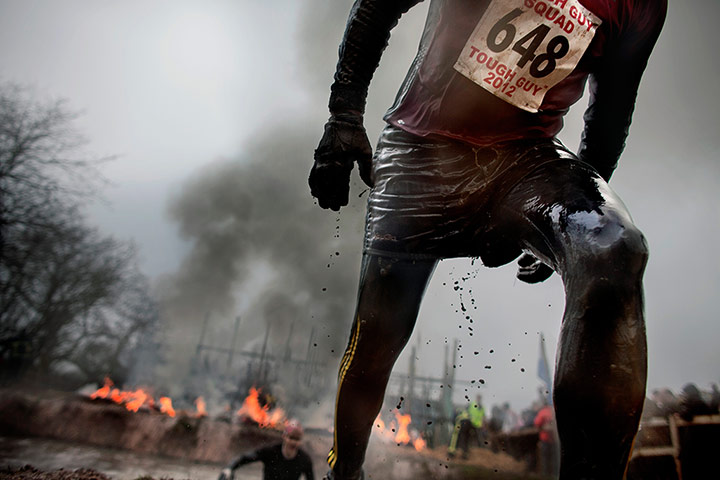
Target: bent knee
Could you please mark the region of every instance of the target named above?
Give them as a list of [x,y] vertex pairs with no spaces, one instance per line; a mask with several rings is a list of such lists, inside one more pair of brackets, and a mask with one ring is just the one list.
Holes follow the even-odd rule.
[[645,269],[649,255],[649,251],[646,239],[640,230],[633,224],[628,224],[622,226],[618,236],[605,247],[607,252],[608,262],[612,262],[614,271],[619,271],[627,275],[642,275]]
[[624,216],[614,212],[599,214],[595,212],[581,212],[568,218],[569,222],[568,231],[572,235],[571,242],[574,246],[576,259],[580,264],[605,277],[619,275],[625,278],[631,278],[641,276],[646,266],[649,254],[648,246],[645,238],[641,231]]

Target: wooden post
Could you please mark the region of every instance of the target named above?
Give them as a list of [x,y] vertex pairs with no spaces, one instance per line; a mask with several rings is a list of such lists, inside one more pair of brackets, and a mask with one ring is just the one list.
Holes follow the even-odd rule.
[[237,316],[235,322],[234,331],[231,343],[229,352],[226,373],[231,369],[235,348],[237,334],[240,321],[240,316]]
[[265,363],[266,357],[267,346],[270,330],[271,323],[269,320],[266,325],[267,325],[264,339],[260,356],[260,364],[258,373],[257,377],[257,381],[261,383],[264,382],[265,371],[266,367]]
[[291,342],[291,341],[293,334],[295,322],[294,320],[291,324],[289,333],[286,342],[285,349],[284,362],[287,363],[291,361],[292,361]]
[[209,319],[209,311],[205,317],[196,349],[195,357],[191,363],[191,372],[197,374],[201,370],[207,371],[210,369],[205,367],[204,363],[201,357],[202,350],[204,349],[204,340]]
[[196,348],[196,355],[198,355],[199,356],[201,351],[204,346],[204,340],[208,323],[209,319],[209,312],[206,314],[198,344]]
[[409,382],[408,393],[406,399],[406,411],[412,415],[413,415],[412,407],[415,388],[415,374],[416,348],[412,347],[411,351],[411,355],[409,367]]
[[313,326],[311,330],[306,357],[306,368],[308,368],[306,379],[306,385],[310,386],[312,382],[314,371],[314,357],[313,353],[314,351],[313,347],[315,335],[315,327]]

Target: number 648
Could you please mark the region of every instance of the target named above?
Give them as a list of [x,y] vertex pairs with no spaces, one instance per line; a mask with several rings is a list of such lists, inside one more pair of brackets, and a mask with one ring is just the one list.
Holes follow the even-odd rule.
[[536,51],[551,30],[548,25],[540,25],[514,43],[517,32],[515,26],[510,22],[522,14],[523,10],[516,8],[504,16],[490,29],[487,39],[488,48],[496,53],[504,51],[512,44],[512,50],[521,55],[517,63],[518,67],[522,68],[531,61],[529,72],[534,78],[542,78],[550,74],[555,70],[557,61],[569,52],[569,41],[564,35],[557,35],[548,42],[546,52],[536,55]]

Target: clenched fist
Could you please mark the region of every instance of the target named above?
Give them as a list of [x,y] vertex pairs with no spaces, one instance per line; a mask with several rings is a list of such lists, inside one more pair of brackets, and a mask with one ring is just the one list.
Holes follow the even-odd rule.
[[312,196],[318,199],[319,205],[323,208],[329,208],[335,211],[348,204],[350,171],[352,171],[354,162],[358,163],[361,178],[368,186],[372,187],[371,175],[372,149],[360,116],[349,114],[333,115],[325,125],[324,134],[315,152],[313,165],[308,181]]

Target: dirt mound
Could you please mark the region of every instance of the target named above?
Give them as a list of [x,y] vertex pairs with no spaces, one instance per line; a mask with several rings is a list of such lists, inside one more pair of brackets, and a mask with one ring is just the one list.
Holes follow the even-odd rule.
[[[49,438],[103,447],[109,447],[158,456],[172,457],[192,461],[222,465],[242,452],[281,441],[281,432],[274,430],[179,412],[174,418],[152,410],[132,412],[119,405],[106,401],[91,400],[80,395],[51,392],[45,394],[0,390],[0,431],[7,435]],[[473,449],[468,460],[448,458],[445,448],[416,452],[413,447],[371,442],[364,466],[372,478],[416,479],[421,478],[450,479],[478,478],[509,479],[533,477],[522,474],[526,469],[524,464],[501,452],[493,452],[488,449]],[[82,480],[93,478],[108,480],[93,470],[42,472],[30,467],[22,471],[2,472],[0,478],[56,479],[75,478]],[[323,464],[332,442],[332,436],[325,430],[308,428],[302,446],[318,465]],[[147,476],[142,480],[153,480]]]
[[490,470],[496,470],[511,473],[524,473],[526,470],[526,464],[502,452],[493,452],[489,449],[485,448],[472,448],[469,457],[466,459],[456,457],[451,459],[448,456],[446,447],[437,449],[424,451],[423,455],[432,457],[436,459],[440,462],[444,461],[449,462],[455,465],[470,465],[483,467]]
[[254,426],[213,420],[206,417],[194,417],[181,413],[173,418],[151,410],[134,412],[108,401],[91,400],[86,397],[72,394],[60,395],[56,393],[46,396],[3,390],[0,394],[0,430],[10,435],[43,437],[100,446],[125,449],[143,453],[208,462],[225,463],[241,451],[280,441],[281,432],[269,429],[260,429]]

